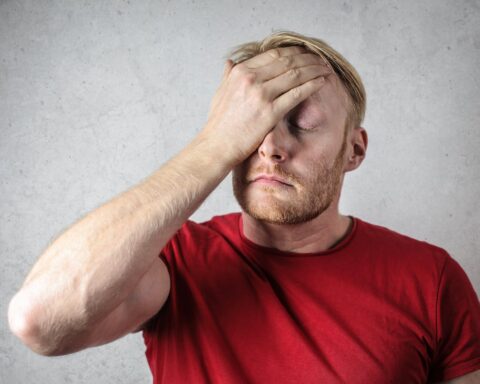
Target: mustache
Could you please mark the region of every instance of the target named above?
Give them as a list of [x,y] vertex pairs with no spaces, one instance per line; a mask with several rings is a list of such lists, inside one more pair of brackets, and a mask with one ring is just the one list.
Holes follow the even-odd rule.
[[257,175],[262,174],[266,174],[278,177],[284,180],[292,185],[297,184],[301,184],[300,179],[295,175],[283,169],[279,164],[276,164],[272,167],[258,166],[249,170],[246,176],[247,182],[252,182]]

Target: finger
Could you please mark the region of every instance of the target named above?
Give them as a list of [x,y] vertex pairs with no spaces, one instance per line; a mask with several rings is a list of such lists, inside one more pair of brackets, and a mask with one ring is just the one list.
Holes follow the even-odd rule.
[[294,68],[299,68],[311,65],[323,65],[326,70],[331,68],[328,63],[323,58],[318,55],[310,53],[301,54],[288,56],[283,56],[264,66],[254,69],[257,81],[262,82],[275,78]]
[[326,81],[323,76],[311,80],[304,83],[286,92],[274,100],[273,105],[273,115],[280,117],[286,115],[287,113],[301,102],[307,99],[311,95],[320,89],[324,85]]
[[306,49],[304,47],[296,46],[285,47],[275,48],[268,50],[243,62],[243,64],[249,68],[257,68],[263,66],[276,60],[280,57],[284,56],[288,56],[300,54],[306,52]]
[[283,94],[308,81],[321,76],[327,76],[332,73],[331,69],[323,65],[311,65],[299,68],[294,68],[271,80],[264,83],[265,90],[270,100],[272,100]]

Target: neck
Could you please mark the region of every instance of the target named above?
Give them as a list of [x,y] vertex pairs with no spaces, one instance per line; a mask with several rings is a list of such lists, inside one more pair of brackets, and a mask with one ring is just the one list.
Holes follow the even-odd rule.
[[242,214],[243,231],[246,238],[259,245],[278,249],[284,251],[302,253],[311,253],[320,252],[333,247],[340,241],[350,232],[353,221],[348,216],[340,215],[338,211],[338,204],[332,203],[329,208],[312,220],[298,224],[274,224],[268,223],[255,219],[244,212]]

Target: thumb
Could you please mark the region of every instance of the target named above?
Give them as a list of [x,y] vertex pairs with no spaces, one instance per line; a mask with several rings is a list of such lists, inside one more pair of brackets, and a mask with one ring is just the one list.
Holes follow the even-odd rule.
[[230,59],[228,59],[225,63],[224,67],[223,78],[223,79],[227,77],[234,65],[232,60]]

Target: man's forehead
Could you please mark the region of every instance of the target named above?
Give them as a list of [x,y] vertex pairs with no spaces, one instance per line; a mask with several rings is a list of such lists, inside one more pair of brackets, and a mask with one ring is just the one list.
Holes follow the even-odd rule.
[[298,116],[302,117],[307,116],[316,119],[321,119],[325,117],[325,103],[323,103],[318,99],[313,99],[311,95],[309,98],[303,101],[291,110],[293,116],[299,117]]
[[326,79],[325,85],[319,90],[300,103],[292,110],[295,115],[305,114],[314,117],[321,118],[332,113],[337,114],[342,110],[347,111],[348,96],[338,76],[334,75],[335,76],[330,75]]

